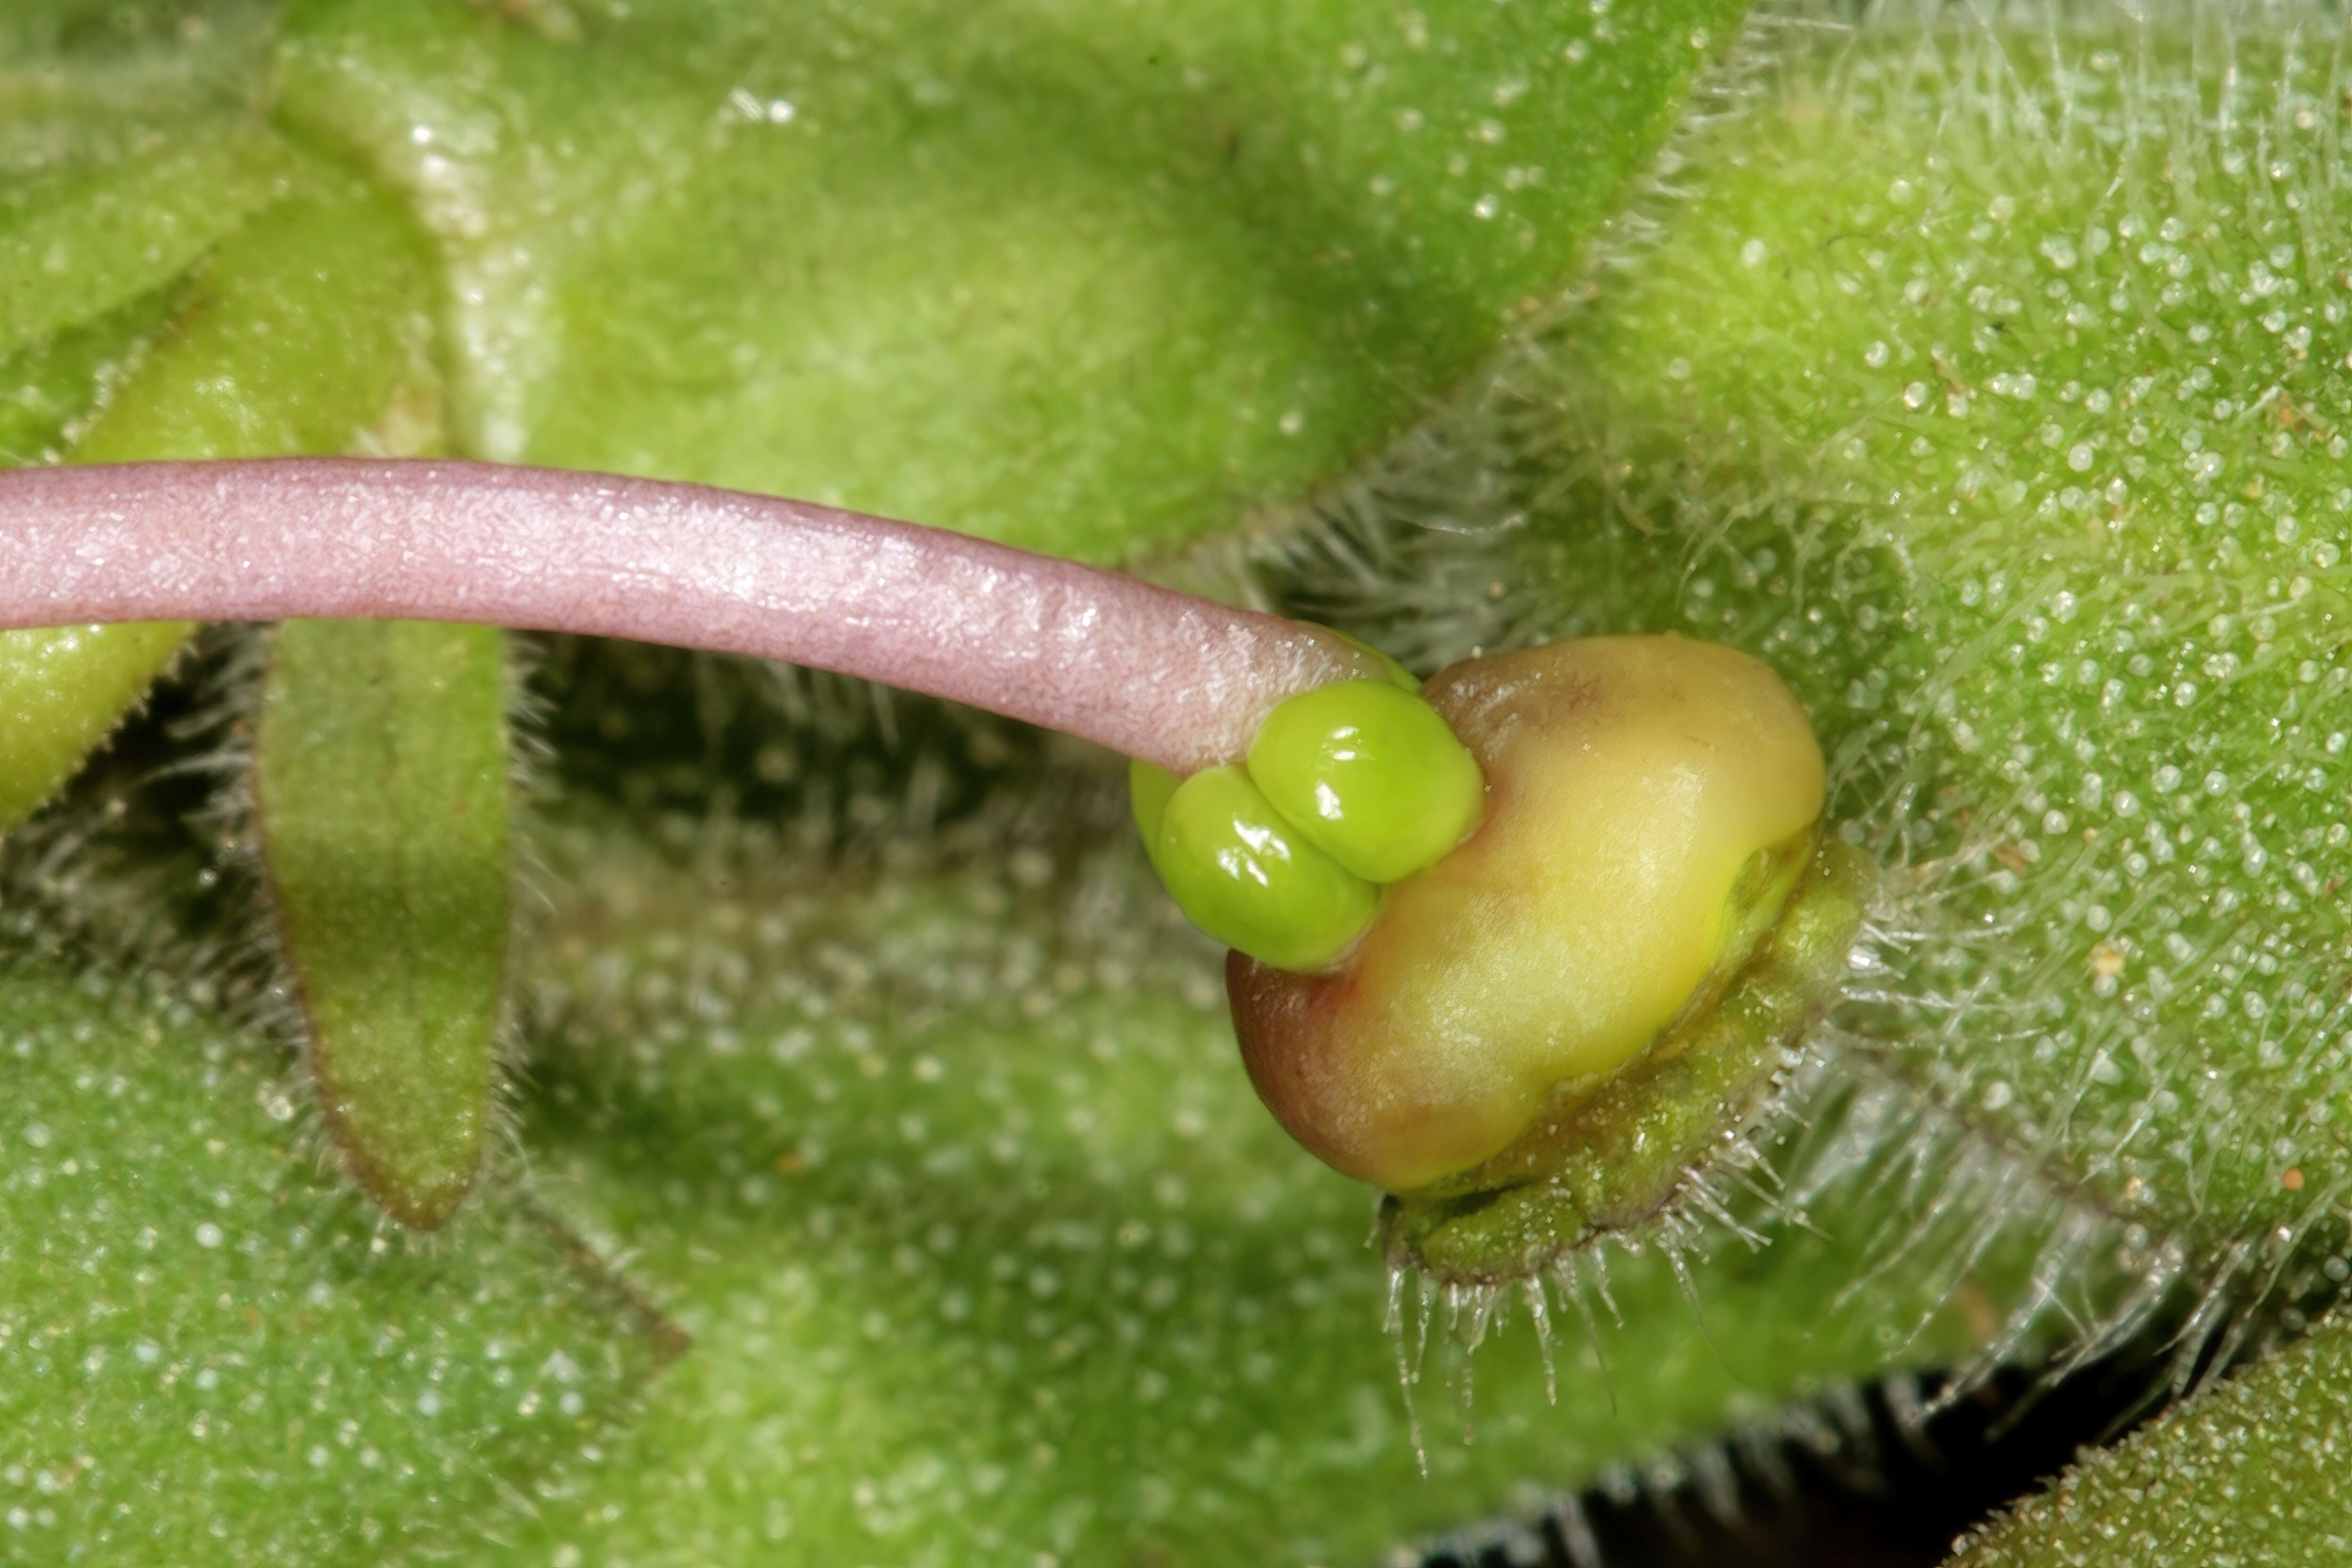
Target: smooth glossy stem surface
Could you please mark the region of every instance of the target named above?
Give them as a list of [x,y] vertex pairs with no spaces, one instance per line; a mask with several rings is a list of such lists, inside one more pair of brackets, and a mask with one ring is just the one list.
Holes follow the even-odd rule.
[[1286,696],[1337,680],[1378,676],[1369,658],[1332,633],[1173,592],[1101,570],[937,530],[784,500],[690,485],[462,461],[291,458],[29,468],[0,473],[0,628],[162,619],[270,620],[291,617],[462,621],[620,637],[761,657],[877,679],[1073,733],[1181,773],[1241,758],[1266,711]]

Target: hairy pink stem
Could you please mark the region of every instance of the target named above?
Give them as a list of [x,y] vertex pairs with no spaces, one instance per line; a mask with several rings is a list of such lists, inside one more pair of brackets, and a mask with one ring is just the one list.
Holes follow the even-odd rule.
[[477,462],[294,458],[29,468],[0,475],[0,629],[163,619],[393,618],[461,621],[614,637],[775,658],[928,692],[1084,737],[1181,773],[1241,758],[1264,715],[1285,697],[1328,682],[1379,675],[1369,658],[1329,632],[1172,592],[1115,574],[938,530],[799,502],[698,486]]

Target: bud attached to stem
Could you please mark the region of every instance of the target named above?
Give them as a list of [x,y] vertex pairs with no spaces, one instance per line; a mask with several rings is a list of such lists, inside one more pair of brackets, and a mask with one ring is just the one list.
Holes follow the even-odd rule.
[[[1776,971],[1767,1005],[1749,994],[1790,951],[1772,944],[1801,900],[1816,927],[1797,966],[1816,980],[1824,952],[1841,959],[1860,905],[1853,868],[1819,852],[1824,765],[1806,715],[1769,668],[1731,649],[1667,636],[1570,641],[1454,666],[1423,689],[1485,775],[1484,820],[1458,848],[1388,887],[1377,918],[1340,961],[1310,973],[1238,952],[1228,962],[1229,990],[1244,1060],[1263,1099],[1293,1136],[1336,1168],[1404,1196],[1392,1206],[1392,1245],[1419,1219],[1460,1220],[1514,1187],[1542,1187],[1580,1160],[1601,1173],[1580,1198],[1551,1194],[1549,1239],[1581,1235],[1596,1205],[1637,1219],[1656,1209],[1717,1132],[1769,1083],[1781,1041],[1811,1010],[1820,984]],[[1543,1237],[1514,1230],[1446,1266],[1474,1275],[1515,1273]],[[1402,1249],[1426,1262],[1430,1249],[1407,1237]],[[1663,1077],[1660,1068],[1696,1048],[1699,1056]],[[1603,1194],[1614,1171],[1629,1190]]]
[[[1422,689],[1385,658],[1346,637],[958,535],[793,501],[648,480],[467,463],[286,459],[31,469],[0,474],[0,537],[15,570],[0,584],[0,629],[196,618],[320,617],[470,622],[634,637],[796,661],[888,681],[1076,733],[1137,758],[1133,800],[1152,858],[1190,914],[1235,947],[1228,984],[1245,1062],[1264,1100],[1298,1140],[1339,1169],[1388,1188],[1391,1251],[1462,1278],[1522,1272],[1538,1251],[1645,1218],[1769,1082],[1780,1047],[1832,987],[1861,909],[1859,860],[1819,843],[1823,764],[1805,717],[1777,676],[1744,654],[1665,636],[1574,641],[1455,666]],[[396,1106],[425,1080],[395,1067],[371,1105]]]

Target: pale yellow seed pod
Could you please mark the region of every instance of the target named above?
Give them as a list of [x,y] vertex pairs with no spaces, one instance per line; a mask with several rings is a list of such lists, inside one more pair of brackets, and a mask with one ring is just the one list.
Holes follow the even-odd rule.
[[1472,1168],[1513,1143],[1569,1086],[1607,1075],[1640,1055],[1725,966],[1740,963],[1764,926],[1754,917],[1759,859],[1806,837],[1824,807],[1824,764],[1807,716],[1769,666],[1731,649],[1669,636],[1580,639],[1454,666],[1423,689],[1476,758],[1489,784],[1485,824],[1447,858],[1391,888],[1381,916],[1337,973],[1286,975],[1238,960],[1230,973],[1235,1020],[1254,1082],[1292,1134],[1340,1171],[1406,1193]]

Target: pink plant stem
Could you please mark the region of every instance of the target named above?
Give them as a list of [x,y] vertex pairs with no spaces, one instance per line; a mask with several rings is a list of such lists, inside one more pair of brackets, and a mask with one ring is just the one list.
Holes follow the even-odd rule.
[[937,530],[794,501],[697,486],[476,462],[291,458],[32,468],[0,473],[0,629],[165,619],[392,618],[460,621],[622,637],[780,659],[935,694],[1072,733],[1181,773],[1240,758],[1265,712],[1287,695],[1337,680],[1379,675],[1368,658],[1332,634],[1067,562]]

